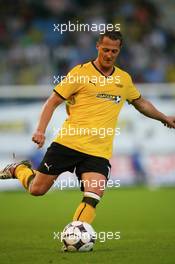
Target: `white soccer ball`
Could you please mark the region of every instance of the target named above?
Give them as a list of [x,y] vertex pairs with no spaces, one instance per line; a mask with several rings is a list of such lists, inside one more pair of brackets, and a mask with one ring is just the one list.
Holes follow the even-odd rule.
[[62,233],[62,240],[64,244],[64,251],[70,251],[68,252],[77,251],[91,251],[93,248],[95,241],[96,238],[96,234],[94,230],[91,225],[85,222],[78,221],[74,221],[70,223],[64,228],[64,229]]

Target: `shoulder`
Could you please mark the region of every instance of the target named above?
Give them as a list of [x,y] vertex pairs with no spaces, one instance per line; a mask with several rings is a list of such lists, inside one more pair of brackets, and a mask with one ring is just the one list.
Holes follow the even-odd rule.
[[116,66],[115,67],[115,73],[118,77],[119,76],[127,81],[129,81],[129,83],[132,79],[131,75],[127,72]]
[[80,64],[79,64],[73,67],[69,72],[70,75],[70,73],[73,74],[78,74],[83,72],[84,71],[89,69],[91,62],[86,62],[88,63]]

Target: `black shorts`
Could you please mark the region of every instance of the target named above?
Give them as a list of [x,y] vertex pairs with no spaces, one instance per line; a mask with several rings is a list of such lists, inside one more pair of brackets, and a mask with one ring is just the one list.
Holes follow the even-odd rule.
[[108,181],[111,166],[108,160],[104,158],[91,155],[83,153],[67,147],[63,145],[53,142],[47,150],[47,151],[44,157],[39,166],[38,171],[45,174],[52,175],[59,175],[64,172],[68,171],[72,173],[75,172],[75,173],[80,181],[81,179],[81,174],[85,172],[95,172],[103,174],[106,178]]

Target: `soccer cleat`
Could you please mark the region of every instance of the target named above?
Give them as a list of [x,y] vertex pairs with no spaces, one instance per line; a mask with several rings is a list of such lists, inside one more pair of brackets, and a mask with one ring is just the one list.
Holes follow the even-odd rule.
[[28,167],[29,168],[31,168],[31,163],[29,161],[25,160],[17,163],[13,163],[8,165],[2,170],[0,170],[0,179],[14,179],[16,178],[14,174],[15,170],[18,167],[16,166],[23,165],[24,165]]
[[68,251],[65,245],[63,245],[61,249],[62,252],[68,252]]
[[[67,247],[64,245],[63,245],[61,249],[61,252],[75,252],[73,251],[68,251]],[[93,247],[92,249],[91,247],[90,252],[93,251]],[[75,251],[76,251],[76,250],[75,249]]]

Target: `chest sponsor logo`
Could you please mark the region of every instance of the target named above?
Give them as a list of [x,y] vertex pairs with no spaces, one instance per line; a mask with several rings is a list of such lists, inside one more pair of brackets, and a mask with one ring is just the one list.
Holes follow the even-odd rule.
[[120,103],[121,99],[121,96],[119,95],[111,95],[109,94],[99,93],[95,96],[98,98],[104,99],[110,101],[112,101],[117,104]]

